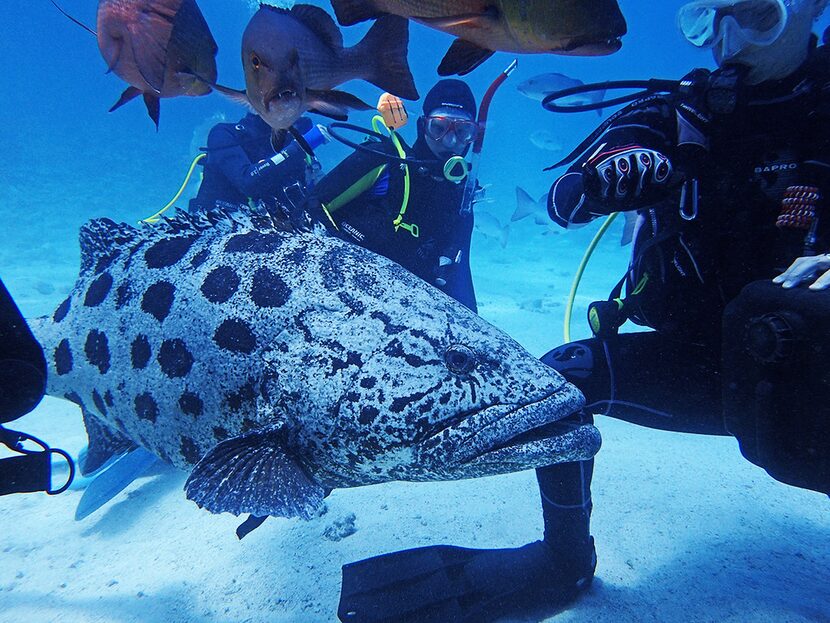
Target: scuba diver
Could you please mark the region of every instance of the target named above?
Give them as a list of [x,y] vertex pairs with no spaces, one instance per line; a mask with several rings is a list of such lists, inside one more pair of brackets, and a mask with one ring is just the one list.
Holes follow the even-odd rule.
[[468,86],[460,80],[445,79],[439,81],[426,95],[415,144],[411,148],[396,136],[396,141],[368,141],[321,179],[314,188],[304,210],[308,216],[348,240],[391,259],[473,310],[477,309],[469,261],[470,244],[473,226],[473,211],[462,202],[468,169],[463,157],[479,132],[476,116],[476,102]]
[[252,201],[259,202],[272,214],[277,207],[300,205],[320,174],[321,165],[314,155],[313,149],[329,139],[308,117],[300,117],[290,130],[277,133],[258,115],[249,112],[237,123],[219,123],[210,130],[205,151],[203,178],[196,197],[190,200],[189,209],[191,213],[216,208],[234,208]]
[[[0,280],[0,443],[19,456],[0,458],[0,495],[43,491],[52,495],[66,491],[74,477],[74,463],[66,452],[48,446],[42,441],[28,434],[8,429],[3,426],[29,413],[41,402],[46,390],[47,366],[42,348],[33,335],[4,284]],[[69,472],[67,482],[59,489],[53,489],[51,482],[52,454],[60,455],[67,461]],[[24,442],[32,442],[41,449],[35,451],[24,446]]]
[[[542,358],[587,396],[582,418],[590,422],[594,411],[660,429],[736,436],[745,456],[783,482],[830,493],[830,411],[825,374],[830,348],[822,339],[830,327],[830,302],[821,290],[830,284],[825,198],[830,190],[830,99],[830,52],[810,32],[829,0],[700,0],[681,7],[678,20],[684,36],[697,46],[713,49],[717,70],[694,70],[669,93],[650,93],[612,116],[576,150],[579,161],[553,183],[548,200],[550,218],[567,228],[619,211],[638,212],[630,268],[608,299],[592,305],[588,316],[595,338],[561,345]],[[590,586],[597,560],[590,530],[592,460],[537,469],[544,520],[544,539],[519,548],[486,550],[439,545],[396,552],[344,566],[339,618],[355,623],[480,623],[530,607],[557,612]],[[626,318],[654,330],[641,333],[617,334]],[[795,287],[821,274],[811,289]]]

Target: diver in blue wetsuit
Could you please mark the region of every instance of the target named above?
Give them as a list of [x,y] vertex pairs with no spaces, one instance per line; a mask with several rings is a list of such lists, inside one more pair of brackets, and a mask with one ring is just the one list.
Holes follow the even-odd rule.
[[189,208],[191,212],[215,208],[232,208],[258,201],[272,214],[278,206],[289,207],[302,202],[320,173],[320,164],[313,155],[307,152],[308,145],[300,145],[294,137],[295,134],[314,136],[310,141],[312,148],[326,140],[307,117],[302,117],[293,125],[291,134],[286,131],[276,132],[256,114],[249,113],[237,123],[220,123],[213,127],[208,136],[203,179],[196,197],[191,200]]
[[462,210],[466,164],[461,159],[477,136],[476,102],[468,86],[460,80],[447,79],[438,81],[425,97],[422,116],[418,120],[417,139],[412,147],[400,142],[408,163],[404,166],[387,156],[399,157],[391,141],[364,143],[364,147],[373,146],[377,151],[360,149],[340,163],[315,186],[306,209],[310,216],[348,240],[389,258],[475,311],[477,307],[469,260],[471,238],[473,227],[473,210]]

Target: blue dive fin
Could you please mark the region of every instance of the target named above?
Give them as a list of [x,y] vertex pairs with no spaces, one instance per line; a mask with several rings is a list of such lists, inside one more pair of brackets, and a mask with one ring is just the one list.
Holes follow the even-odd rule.
[[100,472],[88,485],[76,509],[75,521],[83,519],[98,509],[114,497],[142,474],[159,459],[153,454],[141,447],[137,447],[124,453],[119,457],[108,467]]

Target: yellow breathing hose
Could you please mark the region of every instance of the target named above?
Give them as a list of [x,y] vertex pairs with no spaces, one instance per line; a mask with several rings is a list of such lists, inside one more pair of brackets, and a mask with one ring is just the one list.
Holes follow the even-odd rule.
[[141,220],[140,222],[151,224],[159,222],[163,213],[171,207],[179,199],[190,180],[197,164],[208,155],[206,153],[202,153],[194,158],[186,175],[184,181],[175,196],[160,210],[151,216]]
[[564,321],[564,337],[565,343],[571,342],[570,327],[575,297],[582,277],[589,261],[598,244],[619,213],[615,212],[608,216],[594,236],[583,256],[573,280],[570,291],[566,307]]

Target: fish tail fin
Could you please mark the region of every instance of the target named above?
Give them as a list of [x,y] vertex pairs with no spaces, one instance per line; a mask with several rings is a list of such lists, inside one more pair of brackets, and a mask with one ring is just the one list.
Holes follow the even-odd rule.
[[511,222],[513,222],[524,219],[537,211],[537,204],[525,190],[518,186],[516,186],[516,198],[517,206],[511,217]]
[[350,50],[359,66],[368,68],[362,74],[365,79],[382,89],[404,99],[417,100],[419,96],[407,60],[407,56],[409,37],[408,20],[399,16],[385,15],[376,21],[364,38]]

